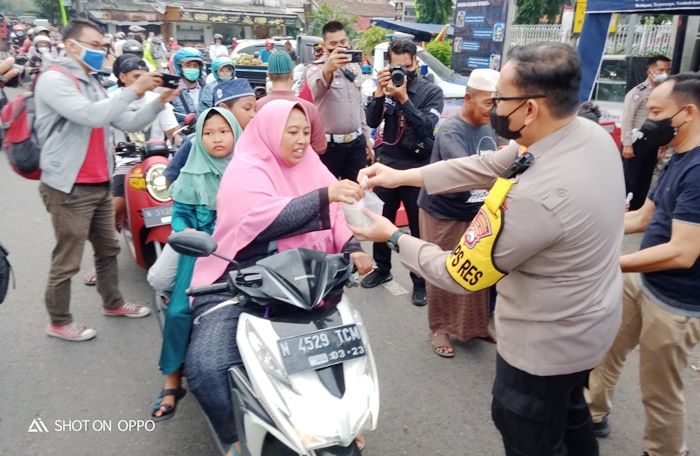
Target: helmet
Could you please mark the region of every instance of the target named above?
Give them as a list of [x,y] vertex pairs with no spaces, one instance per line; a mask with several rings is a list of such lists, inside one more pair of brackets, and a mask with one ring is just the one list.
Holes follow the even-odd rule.
[[51,43],[51,40],[47,37],[43,35],[38,35],[33,39],[32,43],[35,47],[38,43],[44,42],[49,44],[50,47]]
[[133,54],[142,57],[144,50],[142,44],[135,40],[128,40],[123,43],[122,49],[122,54]]
[[218,72],[221,68],[228,66],[235,70],[235,66],[231,58],[225,57],[219,57],[212,61],[211,66],[211,71],[214,75],[218,82],[219,79]]
[[183,77],[182,71],[181,64],[190,61],[195,61],[199,62],[200,66],[203,66],[203,59],[201,53],[197,49],[189,47],[185,47],[180,49],[174,54],[173,59],[173,65],[175,68],[177,75]]

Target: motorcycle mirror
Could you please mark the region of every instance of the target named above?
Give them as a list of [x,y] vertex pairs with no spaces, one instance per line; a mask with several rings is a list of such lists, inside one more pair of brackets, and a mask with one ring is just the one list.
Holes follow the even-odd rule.
[[205,257],[214,253],[217,248],[217,244],[211,235],[200,231],[184,231],[177,233],[172,233],[168,239],[168,244],[177,252],[184,255],[198,257]]

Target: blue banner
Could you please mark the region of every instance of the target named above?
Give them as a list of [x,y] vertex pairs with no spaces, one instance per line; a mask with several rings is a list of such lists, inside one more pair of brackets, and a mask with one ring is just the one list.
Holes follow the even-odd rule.
[[586,13],[638,12],[653,11],[682,11],[700,9],[700,0],[663,0],[659,1],[653,0],[617,0],[613,1],[609,0],[587,0]]
[[500,71],[506,30],[505,25],[507,18],[508,0],[458,0],[455,7],[454,21],[454,33],[452,66],[455,71],[461,74],[468,75],[474,68],[492,68]]

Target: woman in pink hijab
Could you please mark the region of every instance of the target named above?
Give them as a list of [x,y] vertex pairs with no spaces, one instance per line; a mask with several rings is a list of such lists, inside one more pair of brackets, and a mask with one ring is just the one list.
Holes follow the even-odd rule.
[[[286,100],[273,100],[259,111],[236,143],[233,157],[222,178],[217,197],[217,220],[213,235],[218,244],[217,253],[227,258],[235,258],[244,268],[273,253],[296,248],[314,249],[330,253],[348,252],[359,273],[364,274],[371,270],[372,260],[362,249],[347,226],[339,202],[352,202],[360,197],[361,190],[358,184],[349,180],[337,181],[322,163],[310,146],[310,125],[302,105]],[[230,445],[237,441],[233,412],[226,373],[231,366],[242,362],[235,340],[238,317],[241,312],[261,313],[261,307],[226,306],[209,313],[193,327],[184,369],[188,384],[207,414],[222,441]],[[212,256],[197,260],[191,286],[202,286],[226,279],[229,263]],[[192,303],[193,319],[231,297],[225,294],[196,297]]]

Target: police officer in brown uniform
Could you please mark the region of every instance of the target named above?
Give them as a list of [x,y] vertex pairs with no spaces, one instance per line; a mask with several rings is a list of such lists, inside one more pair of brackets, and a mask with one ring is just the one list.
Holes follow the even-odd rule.
[[322,31],[325,56],[309,65],[306,71],[306,80],[325,125],[327,145],[326,153],[320,157],[333,175],[341,179],[355,180],[360,169],[364,167],[373,154],[372,147],[369,141],[369,129],[366,123],[365,114],[360,87],[362,82],[360,65],[356,63],[351,63],[351,56],[345,53],[350,46],[347,34],[340,22],[332,21],[324,25]]
[[656,166],[659,148],[651,144],[643,138],[638,137],[635,133],[648,117],[646,103],[651,91],[668,77],[670,70],[670,59],[664,56],[656,56],[648,58],[647,79],[627,93],[625,97],[622,124],[623,159],[626,189],[627,194],[632,193],[633,197],[630,203],[630,210],[637,210],[643,205],[649,190],[654,170]]

